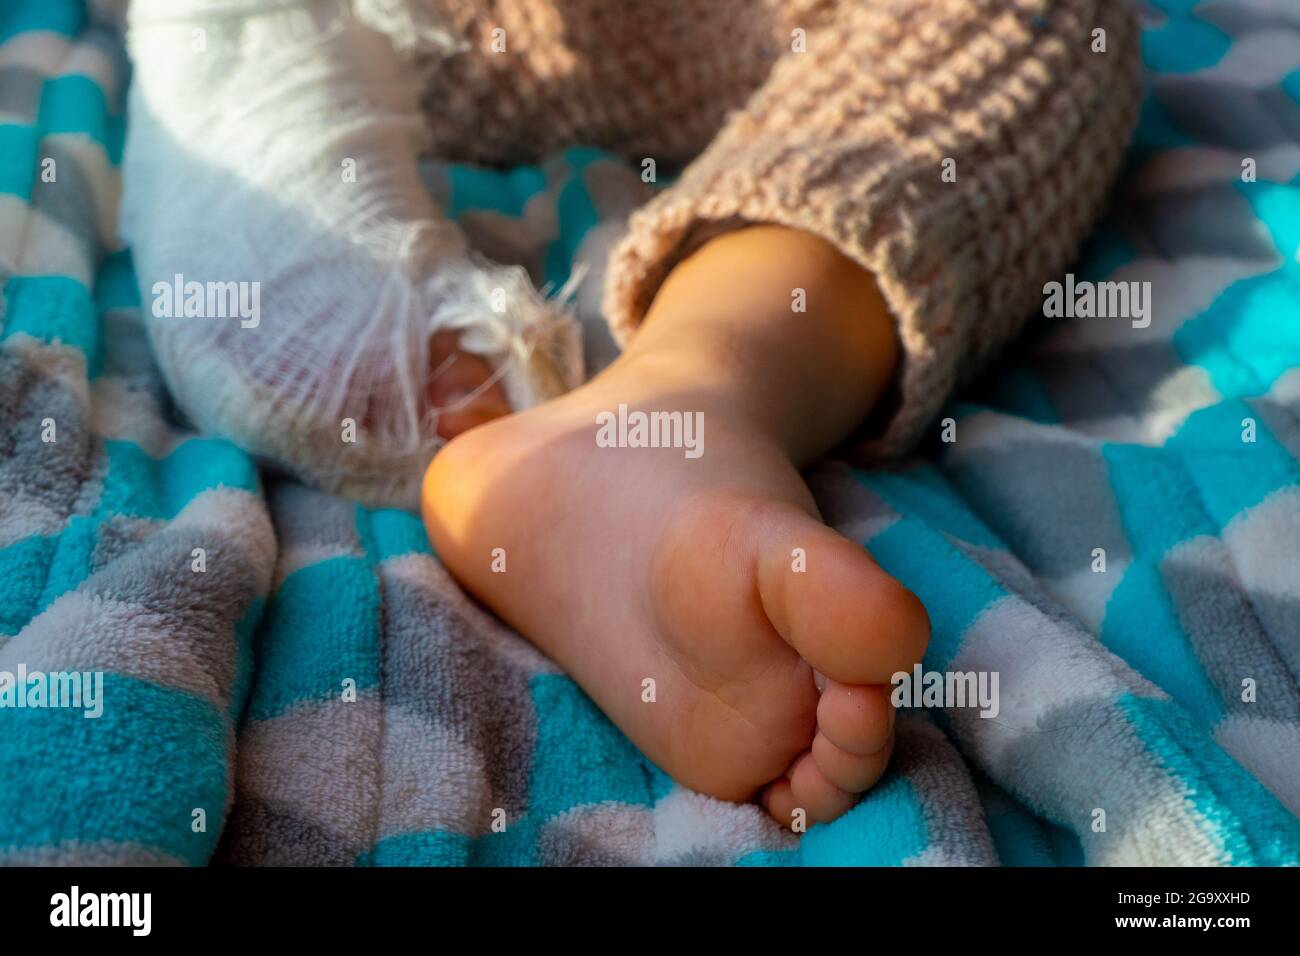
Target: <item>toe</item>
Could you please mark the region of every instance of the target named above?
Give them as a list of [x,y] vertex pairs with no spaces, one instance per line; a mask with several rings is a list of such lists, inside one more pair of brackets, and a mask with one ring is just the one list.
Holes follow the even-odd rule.
[[849,685],[829,681],[820,698],[817,711],[818,730],[837,748],[850,754],[863,756],[879,753],[892,737],[894,710],[889,700],[890,687],[880,685]]
[[890,740],[877,754],[859,755],[848,752],[831,743],[825,734],[819,732],[814,740],[811,752],[815,763],[822,776],[837,788],[850,793],[861,793],[873,786],[883,774],[888,764],[892,746]]
[[853,684],[888,684],[893,673],[910,670],[921,658],[929,638],[929,619],[918,598],[878,566],[866,550],[798,509],[791,508],[775,516],[764,531],[758,559],[759,590],[763,608],[774,627],[796,651],[816,669],[835,681]]
[[794,766],[789,782],[794,806],[804,808],[809,822],[830,822],[849,810],[857,800],[857,795],[836,785],[823,773],[811,752],[800,757]]
[[783,777],[769,784],[763,791],[760,797],[761,804],[778,824],[787,828],[793,828],[796,818],[797,806],[789,779]]
[[435,335],[431,348],[432,378],[427,389],[431,407],[438,410],[437,430],[440,437],[448,440],[476,426],[509,413],[510,407],[501,383],[493,380],[493,371],[486,361],[471,353],[458,351],[456,333],[442,332]]

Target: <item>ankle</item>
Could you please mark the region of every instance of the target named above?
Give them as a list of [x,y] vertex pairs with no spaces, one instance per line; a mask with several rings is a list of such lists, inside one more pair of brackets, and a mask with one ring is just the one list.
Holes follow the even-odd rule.
[[[715,239],[678,266],[663,285],[640,330],[623,355],[592,384],[609,395],[627,394],[631,404],[641,395],[704,407],[746,424],[784,450],[796,464],[804,464],[841,442],[866,416],[889,383],[897,363],[898,348],[894,324],[872,277],[816,237],[771,227],[756,227]],[[791,288],[805,293],[806,312],[791,309]]]
[[757,385],[729,362],[721,361],[693,341],[670,347],[640,348],[627,352],[575,393],[575,397],[585,405],[612,410],[623,404],[633,409],[696,412],[728,421],[733,428],[739,426],[776,442],[779,437],[769,420],[759,412],[759,403],[754,399]]

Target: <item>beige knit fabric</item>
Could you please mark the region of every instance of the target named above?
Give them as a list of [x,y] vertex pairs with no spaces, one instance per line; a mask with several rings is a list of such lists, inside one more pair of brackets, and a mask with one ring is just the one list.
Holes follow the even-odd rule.
[[[631,335],[668,272],[699,235],[736,222],[775,222],[821,235],[874,274],[898,321],[905,353],[893,415],[860,448],[864,458],[904,450],[916,440],[953,387],[970,379],[1039,305],[1043,283],[1066,269],[1096,216],[1136,121],[1140,82],[1137,24],[1125,0],[433,0],[395,0],[436,5],[439,18],[464,44],[458,53],[418,52],[436,155],[490,163],[526,161],[573,142],[605,146],[637,162],[653,157],[660,171],[689,162],[679,180],[635,216],[608,269],[605,306],[616,336]],[[943,160],[955,161],[956,182],[943,181]],[[1095,30],[1105,30],[1105,52],[1094,52]]]

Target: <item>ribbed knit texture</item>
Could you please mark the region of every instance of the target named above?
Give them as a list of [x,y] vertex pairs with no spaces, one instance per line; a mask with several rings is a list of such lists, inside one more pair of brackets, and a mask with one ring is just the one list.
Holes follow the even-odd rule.
[[[874,274],[898,322],[905,354],[892,417],[860,447],[861,458],[900,452],[913,444],[953,387],[970,379],[1036,309],[1043,283],[1066,270],[1098,212],[1136,121],[1140,93],[1137,25],[1129,4],[1118,0],[768,0],[648,0],[622,5],[593,0],[440,0],[439,13],[465,44],[461,52],[417,54],[425,71],[425,109],[439,156],[485,162],[527,161],[570,142],[592,143],[665,167],[690,162],[678,181],[635,216],[608,269],[605,306],[616,335],[625,339],[642,319],[666,274],[701,235],[739,221],[779,223],[823,236]],[[955,182],[943,181],[944,159],[955,161]],[[1093,52],[1096,29],[1105,30],[1105,52]]]

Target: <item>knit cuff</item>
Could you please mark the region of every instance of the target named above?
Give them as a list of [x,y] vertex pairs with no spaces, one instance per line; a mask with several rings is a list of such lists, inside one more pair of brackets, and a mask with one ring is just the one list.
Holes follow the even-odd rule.
[[[892,89],[857,58],[829,52],[801,63],[779,63],[767,85],[674,186],[632,217],[628,234],[612,255],[603,304],[616,338],[625,343],[646,313],[660,285],[674,266],[706,236],[735,223],[773,223],[816,234],[872,273],[897,322],[902,356],[892,408],[856,444],[851,457],[863,461],[900,454],[914,445],[954,388],[970,380],[1017,330],[1040,300],[1042,284],[1068,267],[1102,204],[1136,120],[1140,86],[1136,23],[1123,5],[1082,1],[1063,4],[1046,24],[1008,14],[968,36],[959,28],[931,74],[913,75],[912,86]],[[1108,32],[1108,53],[1092,53],[1088,36],[1097,25]],[[950,82],[951,61],[960,59],[969,71],[961,85]],[[824,92],[828,71],[847,92],[837,100]],[[823,100],[808,99],[814,69]]]
[[[615,338],[624,346],[647,312],[659,288],[673,268],[707,240],[727,230],[757,223],[781,225],[819,236],[873,274],[896,321],[903,355],[890,400],[895,409],[886,423],[877,422],[872,435],[864,437],[855,452],[866,457],[898,455],[913,445],[955,383],[960,355],[958,329],[972,324],[977,253],[970,247],[948,249],[945,263],[915,235],[917,213],[926,217],[940,236],[961,231],[960,210],[941,207],[879,215],[846,197],[843,203],[824,197],[810,199],[800,157],[761,154],[757,148],[742,162],[713,171],[696,166],[673,188],[633,216],[628,234],[612,254],[603,306]],[[878,222],[878,230],[856,228]],[[876,233],[873,243],[864,233]],[[883,227],[896,231],[884,236]]]

